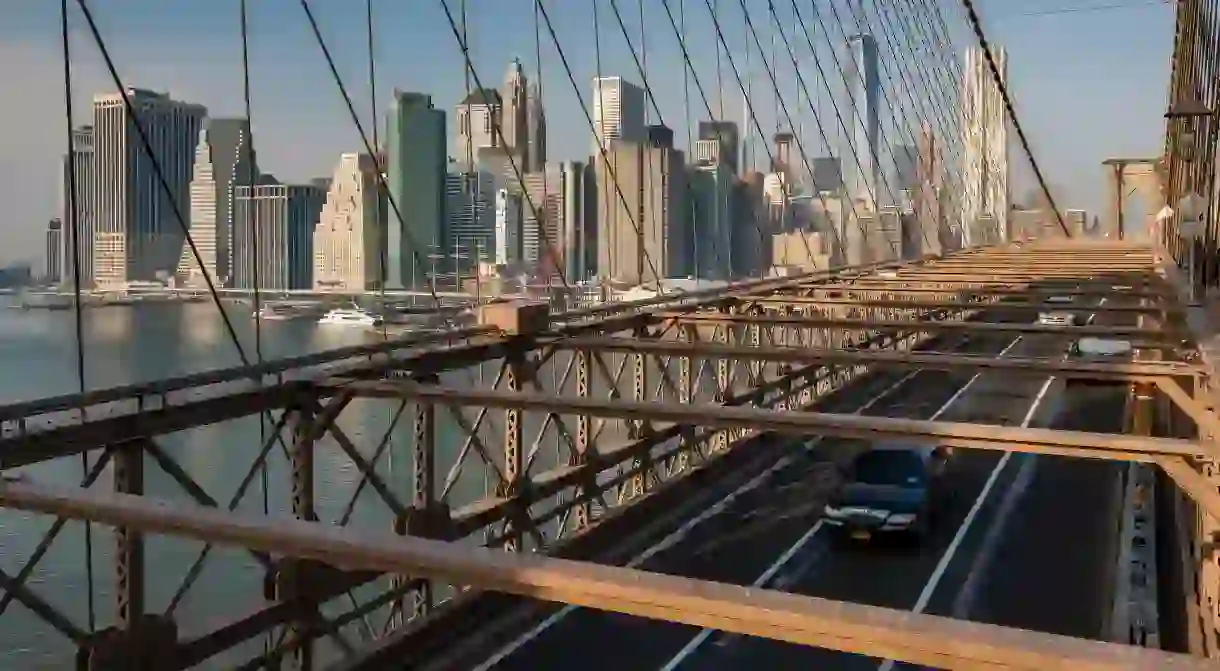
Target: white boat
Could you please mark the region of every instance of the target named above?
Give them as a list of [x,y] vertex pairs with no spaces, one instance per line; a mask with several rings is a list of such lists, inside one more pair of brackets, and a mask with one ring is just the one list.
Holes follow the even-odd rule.
[[381,318],[357,307],[339,308],[330,310],[319,320],[318,324],[330,324],[360,326],[376,326],[382,323]]

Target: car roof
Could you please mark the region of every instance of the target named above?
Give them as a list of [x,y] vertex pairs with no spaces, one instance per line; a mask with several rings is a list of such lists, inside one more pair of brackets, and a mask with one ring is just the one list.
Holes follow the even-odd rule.
[[883,439],[872,442],[868,450],[864,451],[858,456],[862,456],[871,452],[915,452],[921,456],[926,457],[932,453],[934,446],[921,442],[908,440],[890,439]]
[[1127,354],[1131,352],[1132,346],[1130,341],[1117,339],[1110,339],[1091,337],[1086,337],[1080,339],[1077,343],[1077,347],[1082,354],[1099,355],[1107,356]]

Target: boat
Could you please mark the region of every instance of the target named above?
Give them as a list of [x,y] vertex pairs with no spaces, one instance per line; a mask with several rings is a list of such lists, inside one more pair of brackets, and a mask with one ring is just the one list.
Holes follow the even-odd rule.
[[293,318],[291,312],[286,308],[269,305],[264,305],[259,312],[253,312],[253,317],[262,320],[287,320]]
[[382,323],[381,317],[372,314],[358,307],[354,306],[349,308],[338,308],[330,310],[317,322],[321,324],[328,324],[362,326],[376,326]]

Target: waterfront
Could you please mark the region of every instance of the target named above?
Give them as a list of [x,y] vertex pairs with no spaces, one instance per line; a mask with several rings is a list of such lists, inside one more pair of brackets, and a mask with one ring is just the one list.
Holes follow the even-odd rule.
[[[206,304],[160,304],[108,310],[85,310],[84,330],[86,388],[97,389],[237,365],[241,362],[215,306]],[[27,311],[0,309],[0,402],[7,403],[78,391],[74,317],[73,311]],[[224,505],[233,495],[254,458],[260,444],[258,418],[246,418],[171,436],[159,441],[198,482],[205,491]],[[261,575],[247,554],[217,549],[205,564],[197,584],[173,610],[182,636],[196,634],[247,613],[263,604]],[[88,629],[88,596],[83,525],[69,524],[29,580],[35,591],[82,628]],[[72,649],[68,641],[15,602],[0,617],[0,669],[58,669],[70,667]],[[261,327],[264,359],[273,359],[381,340],[379,332],[361,328],[319,326],[311,320],[265,321]],[[149,612],[165,612],[202,545],[151,536],[146,542]],[[361,476],[357,468],[337,449],[319,449],[316,473],[319,518],[335,522],[343,517]],[[53,520],[0,512],[0,567],[14,575],[24,564]],[[362,449],[371,452],[389,424],[394,408],[388,403],[357,401],[340,417],[339,425]],[[95,622],[102,628],[114,620],[112,536],[107,529],[93,529]],[[410,411],[400,420],[387,457],[379,465],[379,472],[404,501],[410,498]],[[363,528],[390,530],[390,512],[366,486],[351,509],[351,522]],[[22,470],[25,476],[40,482],[78,486],[82,467],[78,459],[63,459]],[[290,499],[284,457],[271,453],[266,503],[272,514],[285,512]],[[150,496],[189,501],[182,488],[146,458],[145,487]],[[230,319],[249,356],[253,359],[255,323],[247,306],[230,306]],[[438,422],[438,471],[442,480],[456,450],[452,423]],[[482,473],[473,467],[454,484],[453,500],[465,502],[485,491]],[[262,513],[264,497],[257,479],[237,509]],[[112,477],[106,472],[95,486],[109,490]],[[203,668],[225,668],[228,655]],[[477,384],[478,372],[462,376]],[[262,650],[260,638],[249,645]]]

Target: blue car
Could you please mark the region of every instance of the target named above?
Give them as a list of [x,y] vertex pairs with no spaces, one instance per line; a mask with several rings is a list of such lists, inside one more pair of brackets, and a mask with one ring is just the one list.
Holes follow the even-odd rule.
[[882,441],[874,444],[866,451],[856,456],[844,472],[843,482],[824,508],[823,523],[843,532],[855,540],[866,541],[880,534],[902,534],[918,539],[927,533],[943,493],[942,479],[951,453],[947,448],[908,443]]

